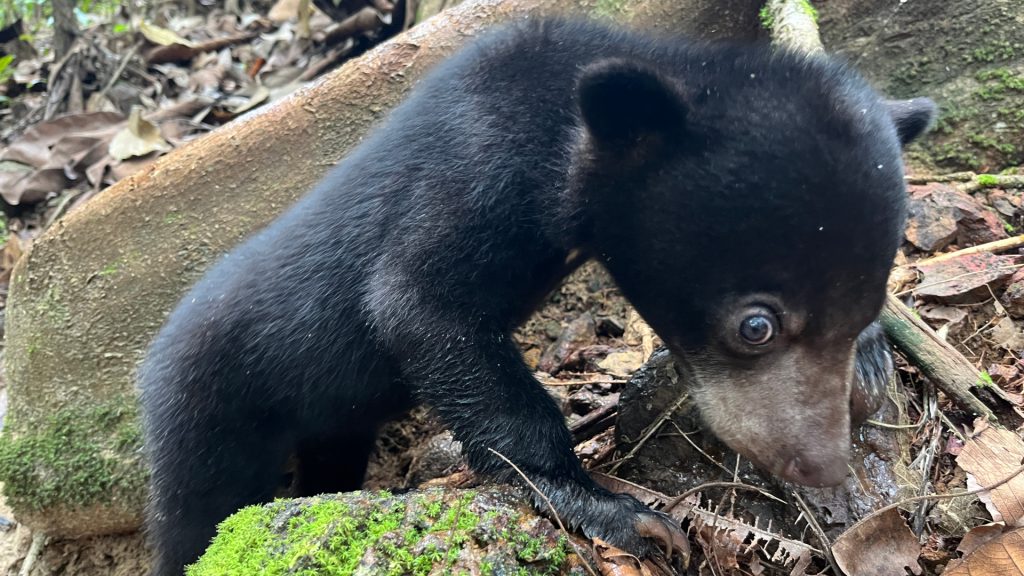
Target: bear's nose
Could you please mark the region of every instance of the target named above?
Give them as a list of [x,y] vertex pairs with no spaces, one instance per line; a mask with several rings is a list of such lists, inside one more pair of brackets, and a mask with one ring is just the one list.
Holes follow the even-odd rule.
[[847,463],[845,459],[828,459],[835,461],[821,462],[816,462],[798,455],[789,460],[780,474],[784,479],[806,486],[817,487],[835,486],[841,483],[847,475]]

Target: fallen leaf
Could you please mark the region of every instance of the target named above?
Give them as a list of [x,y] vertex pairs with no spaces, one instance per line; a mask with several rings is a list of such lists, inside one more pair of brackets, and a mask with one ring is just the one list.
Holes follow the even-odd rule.
[[973,253],[935,262],[922,264],[916,267],[924,274],[921,282],[914,290],[914,296],[939,298],[950,301],[967,301],[990,298],[991,291],[985,286],[1009,279],[1019,267],[1019,256],[1001,256],[988,253]]
[[1001,347],[1007,350],[1019,350],[1024,348],[1024,334],[1018,328],[1014,322],[1010,317],[1003,317],[990,331],[990,336],[991,340]]
[[921,574],[921,568],[917,561],[922,547],[896,508],[883,513],[869,517],[856,524],[838,537],[832,547],[833,554],[838,565],[846,574],[855,575],[890,576],[905,576],[907,567],[914,574]]
[[976,526],[967,531],[958,546],[957,551],[966,556],[972,553],[978,548],[990,541],[1003,535],[1007,528],[1004,523],[992,523]]
[[270,91],[266,88],[262,86],[257,86],[252,95],[248,97],[247,101],[231,110],[232,113],[238,115],[243,113],[267,101],[270,96]]
[[[969,438],[957,459],[957,463],[968,475],[968,488],[972,489],[991,485],[1003,479],[1020,467],[1024,456],[1024,442],[1017,433],[997,426],[984,426]],[[992,516],[994,521],[1003,521],[1009,526],[1017,527],[1024,525],[1024,475],[1019,475],[1009,481],[979,496]]]
[[641,367],[645,361],[644,353],[640,351],[630,350],[611,353],[605,358],[598,363],[598,367],[607,374],[619,377],[629,377]]
[[943,572],[944,576],[1020,576],[1024,574],[1024,529],[1016,529],[1001,536],[988,541],[961,559],[951,561]]
[[133,157],[144,156],[152,152],[166,152],[172,148],[163,138],[157,126],[141,117],[142,107],[134,107],[132,111],[126,126],[114,136],[109,145],[109,155],[118,160],[123,160]]
[[139,30],[148,41],[154,44],[162,46],[168,46],[176,44],[188,47],[194,47],[194,43],[182,37],[170,30],[142,21],[139,26]]

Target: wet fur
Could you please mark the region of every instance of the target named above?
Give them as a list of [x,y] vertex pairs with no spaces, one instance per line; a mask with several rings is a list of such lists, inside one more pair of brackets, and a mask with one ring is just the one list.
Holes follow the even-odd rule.
[[[632,498],[604,492],[590,480],[573,454],[563,417],[524,364],[509,334],[577,263],[574,254],[600,259],[640,311],[687,362],[706,394],[703,407],[714,428],[745,454],[825,426],[849,437],[848,403],[854,341],[877,314],[904,215],[897,129],[882,101],[854,74],[834,61],[771,53],[766,46],[712,46],[634,35],[592,24],[546,21],[519,25],[488,35],[435,69],[402,105],[310,193],[271,225],[229,253],[185,296],[155,340],[139,377],[147,450],[152,472],[148,530],[156,554],[154,575],[178,574],[204,550],[218,522],[244,505],[270,500],[288,455],[298,453],[300,492],[314,493],[358,488],[378,424],[417,402],[427,402],[449,423],[475,470],[509,482],[515,476],[491,449],[514,461],[543,491],[566,523],[640,554],[653,551],[638,526],[653,513]],[[801,331],[787,336],[801,352],[795,362],[784,349],[773,361],[730,357],[716,345],[724,295],[768,292],[795,306],[788,317],[804,319]],[[737,410],[758,412],[748,387],[760,383],[794,415],[769,427],[740,430]],[[791,450],[835,448],[832,440],[808,447],[793,443]],[[827,384],[813,387],[807,371]]]

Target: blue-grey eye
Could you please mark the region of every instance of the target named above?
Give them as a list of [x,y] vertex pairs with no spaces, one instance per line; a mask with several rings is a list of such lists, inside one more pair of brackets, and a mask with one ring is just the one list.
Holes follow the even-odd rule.
[[776,322],[773,317],[763,312],[759,312],[745,317],[742,321],[739,328],[739,334],[748,344],[755,345],[763,345],[771,341],[774,337],[777,331]]

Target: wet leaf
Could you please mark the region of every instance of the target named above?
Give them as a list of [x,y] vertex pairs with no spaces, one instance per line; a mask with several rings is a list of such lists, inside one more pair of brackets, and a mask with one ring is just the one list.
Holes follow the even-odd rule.
[[[977,488],[994,484],[1005,478],[1021,466],[1024,455],[1024,442],[1017,433],[1000,427],[983,424],[967,442],[957,458],[957,464],[968,473],[968,488]],[[1002,521],[1011,526],[1024,526],[1024,474],[1018,476],[988,492],[982,493],[979,497],[986,506],[995,521]]]
[[152,152],[166,152],[172,148],[163,138],[157,126],[141,117],[142,111],[140,107],[134,107],[132,111],[126,126],[114,136],[109,145],[109,155],[118,160],[123,160],[133,157],[144,156]]
[[896,508],[891,509],[881,514],[870,517],[856,524],[838,537],[832,547],[832,551],[838,565],[846,573],[852,575],[897,576],[905,576],[907,567],[914,574],[921,574],[921,568],[917,562],[921,548],[918,541]]

